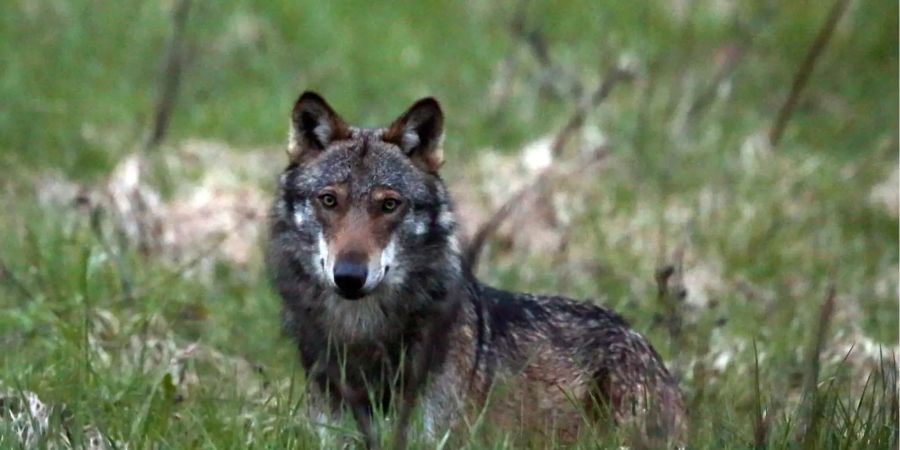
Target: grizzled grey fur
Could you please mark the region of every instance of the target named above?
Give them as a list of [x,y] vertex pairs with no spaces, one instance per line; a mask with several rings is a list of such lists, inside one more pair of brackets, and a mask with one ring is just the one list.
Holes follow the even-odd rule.
[[388,127],[367,129],[348,126],[317,94],[306,92],[294,104],[288,153],[291,161],[281,176],[271,216],[269,259],[273,282],[283,299],[286,331],[294,338],[310,382],[311,405],[318,419],[334,417],[343,410],[351,412],[368,447],[377,447],[379,439],[371,421],[373,409],[397,410],[395,445],[401,448],[412,409],[420,406],[427,431],[437,437],[472,423],[479,414],[512,432],[529,431],[574,441],[585,426],[585,413],[603,427],[606,422],[635,429],[637,437],[670,443],[682,441],[684,431],[684,410],[679,387],[649,343],[616,313],[597,305],[561,297],[511,293],[485,286],[474,278],[461,254],[451,200],[439,174],[443,116],[437,101],[422,99]]

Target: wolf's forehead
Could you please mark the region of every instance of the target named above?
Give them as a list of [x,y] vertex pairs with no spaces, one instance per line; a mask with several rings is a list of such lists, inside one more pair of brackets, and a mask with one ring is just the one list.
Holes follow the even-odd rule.
[[329,148],[323,155],[305,169],[295,180],[298,187],[313,190],[319,190],[331,185],[342,184],[348,185],[354,194],[363,194],[378,186],[387,186],[410,196],[417,196],[427,194],[428,190],[423,176],[395,146],[378,142],[360,142],[356,140],[350,140]]

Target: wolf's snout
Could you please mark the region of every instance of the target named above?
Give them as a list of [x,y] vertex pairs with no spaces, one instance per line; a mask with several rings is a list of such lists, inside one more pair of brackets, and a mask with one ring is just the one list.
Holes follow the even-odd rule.
[[368,276],[368,269],[366,264],[361,262],[347,261],[337,261],[334,267],[333,278],[335,283],[341,295],[349,299],[357,299],[365,295],[364,288],[366,284]]

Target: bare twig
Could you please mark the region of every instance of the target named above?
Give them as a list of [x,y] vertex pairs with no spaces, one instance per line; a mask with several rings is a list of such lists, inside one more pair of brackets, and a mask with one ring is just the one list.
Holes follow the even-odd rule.
[[805,448],[815,448],[820,418],[821,402],[818,393],[818,385],[820,369],[820,356],[825,343],[830,325],[834,312],[836,293],[836,287],[832,284],[828,286],[824,301],[820,310],[816,331],[808,351],[805,372],[802,403],[800,411],[804,414],[802,426],[798,429],[802,436],[802,440]]
[[131,280],[130,272],[127,267],[122,256],[121,249],[114,249],[107,238],[102,226],[103,212],[103,208],[95,205],[90,212],[90,223],[91,229],[100,244],[106,253],[110,255],[117,270],[122,291],[125,298],[129,301],[134,301],[134,297],[133,284]]
[[579,97],[584,87],[578,77],[553,61],[547,41],[540,29],[529,29],[526,23],[526,1],[521,1],[511,23],[510,29],[513,37],[522,41],[540,66],[541,71],[539,75],[542,92],[550,92],[554,97],[565,98],[571,96]]
[[130,295],[124,295],[117,297],[114,301],[123,301],[132,298],[140,298],[147,295],[154,290],[171,283],[184,275],[218,250],[219,250],[228,237],[230,230],[224,232],[207,247],[201,250],[191,258],[174,268],[169,274],[163,275],[154,280],[132,289]]
[[551,146],[551,154],[555,157],[560,155],[568,142],[582,127],[588,115],[595,109],[608,97],[612,90],[619,82],[629,80],[633,78],[633,73],[620,67],[613,67],[606,75],[591,96],[581,102],[577,107],[566,123],[557,134]]
[[508,199],[484,222],[479,227],[470,240],[465,251],[464,260],[467,261],[472,272],[476,271],[480,254],[487,240],[498,230],[500,226],[509,216],[529,193],[536,189],[536,186],[542,184],[542,180],[540,175],[534,182],[522,188]]
[[464,260],[468,262],[470,268],[473,272],[476,270],[481,251],[489,238],[494,235],[507,218],[516,210],[531,193],[540,191],[552,180],[568,178],[596,167],[596,163],[605,158],[609,154],[605,149],[601,149],[588,161],[584,161],[567,170],[554,170],[552,166],[545,169],[538,174],[533,181],[527,184],[514,193],[498,208],[492,214],[487,220],[480,225],[467,245],[464,255]]
[[655,276],[657,287],[657,300],[665,315],[663,321],[674,345],[678,346],[681,341],[683,321],[681,311],[681,306],[687,294],[683,280],[683,272],[684,246],[682,245],[675,250],[672,263],[663,266],[657,269]]
[[754,358],[754,369],[753,376],[755,404],[755,414],[753,426],[754,434],[754,448],[758,450],[762,450],[767,447],[770,415],[763,412],[763,403],[760,382],[759,358],[756,339],[754,338],[753,342]]
[[153,127],[145,145],[145,150],[151,150],[157,147],[163,140],[167,132],[177,96],[185,61],[185,50],[184,39],[187,20],[192,0],[179,0],[174,10],[173,17],[173,30],[164,59],[162,75],[158,99],[155,109]]
[[779,112],[769,135],[769,142],[772,147],[776,147],[780,141],[787,124],[795,110],[799,97],[809,78],[819,57],[831,38],[838,22],[845,12],[851,0],[835,0],[825,22],[808,51],[795,76],[789,95]]
[[19,291],[22,295],[24,297],[29,300],[34,300],[35,296],[15,274],[11,270],[3,259],[0,259],[0,282],[7,284]]
[[687,119],[689,123],[694,122],[707,107],[713,103],[722,84],[728,80],[734,73],[744,59],[744,57],[747,53],[748,44],[738,44],[725,49],[724,61],[719,66],[711,81],[690,106]]
[[[472,271],[476,270],[480,254],[486,242],[530,193],[538,191],[543,188],[554,173],[552,165],[539,173],[533,181],[509,197],[499,208],[495,210],[487,220],[479,226],[466,248],[464,256]],[[621,68],[612,68],[590,97],[581,103],[575,110],[569,119],[556,135],[551,146],[551,153],[554,157],[558,157],[570,139],[581,129],[588,114],[602,103],[609,95],[612,90],[619,82],[631,79],[634,74]],[[593,165],[591,164],[582,164],[570,175]],[[606,156],[606,151],[602,151],[595,156],[597,160],[601,159]]]

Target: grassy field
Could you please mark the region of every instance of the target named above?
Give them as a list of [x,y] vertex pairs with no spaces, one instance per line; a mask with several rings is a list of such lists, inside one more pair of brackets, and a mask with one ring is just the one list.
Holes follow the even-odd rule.
[[[194,0],[183,39],[187,57],[169,132],[161,147],[142,151],[156,103],[175,1],[8,0],[0,8],[0,260],[0,448],[319,448],[318,429],[303,414],[303,377],[292,344],[280,334],[279,299],[269,288],[261,253],[267,204],[285,159],[283,146],[291,103],[303,89],[317,89],[352,123],[376,125],[388,121],[419,96],[438,96],[447,116],[445,177],[469,230],[540,173],[549,157],[558,171],[489,242],[478,269],[482,279],[506,289],[567,294],[613,306],[651,340],[680,379],[690,408],[690,448],[896,448],[898,441],[898,35],[896,2],[853,0],[821,56],[779,145],[770,146],[766,137],[804,56],[829,12],[825,2],[652,1],[464,2],[419,1],[393,5],[365,2]],[[633,74],[595,107],[559,154],[548,157],[548,143],[614,66]],[[481,425],[459,441],[469,448],[542,448],[550,445]],[[576,448],[618,447],[617,436],[589,435]],[[579,158],[600,152],[602,160],[579,170]],[[133,155],[143,152],[143,172],[137,179]],[[665,266],[674,269],[666,284],[654,281]],[[146,203],[144,210],[127,208],[136,197]],[[42,411],[22,406],[31,399],[45,405]],[[354,435],[351,422],[333,435]]]

